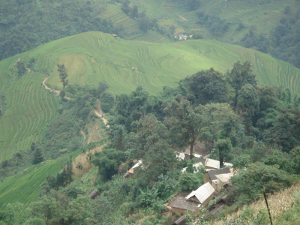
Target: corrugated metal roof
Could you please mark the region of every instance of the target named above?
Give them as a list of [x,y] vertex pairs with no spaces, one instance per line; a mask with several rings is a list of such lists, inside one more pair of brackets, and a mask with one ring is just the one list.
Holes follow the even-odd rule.
[[191,192],[186,198],[187,200],[194,196],[197,198],[200,203],[202,203],[212,195],[215,191],[215,190],[211,185],[210,183],[207,183],[203,185],[196,190]]
[[233,175],[232,173],[227,173],[229,174],[224,174],[214,175],[223,183],[228,183]]
[[208,167],[218,169],[220,169],[220,161],[207,158],[205,162],[205,166]]

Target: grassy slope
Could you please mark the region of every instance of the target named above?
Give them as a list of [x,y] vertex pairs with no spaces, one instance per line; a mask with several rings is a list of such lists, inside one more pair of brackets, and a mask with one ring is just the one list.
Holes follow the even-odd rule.
[[[299,203],[300,187],[300,183],[295,185],[282,191],[268,197],[268,202],[274,224],[278,225],[287,224],[298,224],[299,220]],[[257,215],[261,211],[267,213],[267,210],[264,199],[255,202],[248,206],[246,206],[234,213],[226,216],[227,221],[240,216],[246,209],[250,209],[253,215]],[[216,222],[212,222],[212,225],[220,225],[229,224],[222,221],[218,221]],[[252,221],[249,221],[250,225]]]
[[[185,42],[165,43],[154,43],[124,40],[119,38],[114,38],[110,35],[99,32],[89,32],[48,43],[26,53],[5,60],[0,63],[0,79],[4,81],[0,91],[6,95],[7,111],[0,119],[0,142],[1,155],[0,162],[11,157],[15,153],[29,148],[32,142],[40,142],[47,124],[55,117],[58,105],[57,98],[51,93],[45,90],[41,84],[47,72],[51,75],[47,83],[56,88],[62,88],[56,68],[56,62],[65,63],[68,69],[70,84],[96,86],[101,81],[107,82],[114,94],[129,93],[139,85],[143,86],[146,90],[153,94],[160,92],[163,86],[174,86],[179,80],[200,70],[213,67],[217,70],[224,72],[231,68],[234,62],[248,60],[252,62],[254,71],[258,76],[260,85],[271,85],[287,87],[291,89],[293,93],[299,93],[300,71],[289,64],[275,59],[269,56],[253,50],[211,40],[193,40]],[[34,56],[37,60],[35,67],[36,71],[46,71],[42,73],[31,72],[18,79],[10,72],[12,65],[19,56],[23,61]],[[132,67],[136,67],[138,71],[134,71]]]
[[18,55],[0,62],[0,80],[2,81],[0,87],[0,93],[5,96],[6,104],[6,112],[0,119],[0,162],[11,157],[15,153],[28,149],[32,142],[38,142],[42,139],[44,130],[49,122],[55,117],[58,105],[57,98],[43,88],[41,84],[45,75],[40,73],[34,72],[27,73],[18,79],[12,70],[13,65],[18,58],[23,56]]
[[[3,181],[0,185],[0,210],[7,203],[13,203],[18,202],[22,203],[26,205],[34,201],[38,198],[39,192],[41,185],[45,180],[50,175],[54,176],[64,168],[66,164],[69,159],[69,155],[63,157],[56,160],[47,161],[40,164],[31,166],[27,170],[10,177]],[[71,154],[73,158],[80,154],[80,151],[77,151]]]
[[[268,36],[273,28],[277,25],[284,13],[284,8],[287,6],[291,6],[292,10],[296,11],[299,10],[299,4],[294,0],[267,0],[230,0],[226,1],[222,0],[201,0],[201,5],[197,11],[205,12],[207,14],[216,15],[225,20],[231,24],[230,29],[222,38],[222,40],[230,42],[239,41],[251,26],[255,26],[257,31],[265,34]],[[148,15],[152,18],[156,18],[160,25],[167,27],[174,25],[177,33],[190,32],[195,32],[200,33],[205,37],[212,37],[208,30],[195,22],[197,22],[196,11],[188,11],[184,6],[181,1],[155,0],[131,0],[132,4],[137,5],[141,11],[146,10]],[[241,21],[247,28],[241,31],[235,31]],[[180,16],[185,18],[186,20],[180,18]]]
[[[260,85],[270,85],[287,87],[291,89],[293,93],[298,93],[300,71],[289,64],[275,59],[267,55],[254,50],[244,48],[211,40],[193,40],[185,42],[165,43],[151,43],[125,40],[98,32],[90,32],[60,40],[59,42],[47,44],[40,47],[34,51],[39,59],[38,63],[49,70],[54,71],[49,78],[48,83],[55,88],[61,88],[61,86],[55,64],[56,61],[66,64],[69,74],[69,80],[70,84],[74,84],[95,86],[101,81],[107,82],[114,94],[127,93],[133,90],[136,86],[140,85],[153,94],[159,93],[164,85],[174,86],[179,80],[200,70],[213,67],[221,72],[225,72],[232,67],[233,63],[239,60],[244,61],[248,60],[252,62],[254,72],[257,74]],[[138,71],[134,71],[132,67],[136,67]]]

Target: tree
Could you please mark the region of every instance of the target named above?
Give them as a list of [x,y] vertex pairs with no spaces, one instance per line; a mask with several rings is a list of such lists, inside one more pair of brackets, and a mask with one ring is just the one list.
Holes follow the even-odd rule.
[[112,143],[113,147],[117,149],[118,150],[124,151],[126,147],[126,141],[127,133],[125,127],[122,125],[117,125],[113,127],[111,127],[111,135]]
[[253,123],[252,122],[254,116],[258,113],[259,109],[259,98],[254,87],[250,84],[245,84],[238,93],[238,96],[236,108],[238,113],[244,118],[248,132]]
[[234,91],[234,94],[233,105],[236,110],[238,100],[239,92],[243,86],[247,84],[251,84],[254,87],[258,86],[257,85],[256,77],[252,72],[252,64],[248,61],[243,64],[239,62],[235,63],[232,70],[231,71],[227,73],[228,79],[229,84],[230,84]]
[[245,136],[244,132],[245,130],[242,119],[239,115],[235,114],[229,104],[225,103],[213,103],[202,106],[201,114],[203,121],[203,126],[200,135],[200,140],[204,141],[207,146],[211,151],[215,143],[218,139],[225,139],[229,138],[231,143],[234,147],[242,145],[244,142]]
[[193,148],[196,143],[202,127],[202,120],[200,112],[200,106],[194,110],[190,102],[181,96],[177,96],[168,107],[164,108],[168,115],[165,120],[165,122],[170,132],[170,137],[172,140],[174,145],[181,148],[188,146],[190,147],[190,158],[193,158]]
[[43,160],[44,162],[44,158],[40,149],[41,148],[36,148],[33,156],[33,164],[38,164],[42,162]]
[[113,95],[109,92],[105,92],[100,95],[101,105],[101,107],[104,112],[109,112],[113,107],[115,103],[115,100]]
[[228,139],[219,139],[216,143],[215,145],[217,150],[218,150],[219,159],[220,163],[220,167],[223,167],[224,163],[224,159],[228,156],[232,148],[231,142],[230,139],[226,138]]
[[126,159],[125,153],[123,151],[119,151],[114,149],[105,149],[104,151],[96,154],[96,158],[92,161],[97,167],[98,165],[99,176],[100,174],[102,181],[107,181],[111,179],[113,175],[115,175],[118,171],[118,170],[120,163],[125,161]]
[[288,152],[294,148],[300,145],[300,109],[298,108],[293,108],[295,109],[282,110],[282,111],[279,117],[277,117],[275,122],[274,122],[273,126],[264,132],[263,137],[266,142],[272,145],[276,145],[281,147],[283,151]]
[[201,71],[189,77],[182,81],[182,83],[187,85],[190,93],[193,97],[192,101],[194,105],[211,103],[214,102],[227,102],[228,98],[228,86],[222,74],[218,72],[212,68],[206,71]]
[[170,146],[165,140],[161,139],[159,141],[150,146],[149,150],[147,151],[143,160],[143,166],[145,169],[143,173],[142,177],[150,183],[150,182],[157,181],[158,177],[162,174],[164,175],[175,166],[176,162],[176,158],[174,152],[170,147]]
[[19,165],[22,158],[23,158],[21,154],[19,153],[18,153],[14,156],[16,157],[17,165],[16,174],[18,171]]
[[16,65],[17,69],[17,73],[19,77],[23,76],[26,72],[27,71],[25,66],[24,62],[20,61],[18,61]]
[[68,78],[68,76],[66,68],[64,64],[57,64],[59,74],[61,81],[63,85],[63,90],[65,90],[65,88],[68,84],[67,76]]
[[273,193],[289,186],[293,183],[293,177],[286,172],[271,166],[265,165],[261,163],[256,163],[250,165],[247,170],[240,170],[237,176],[231,178],[232,183],[240,194],[246,196],[248,200],[246,201],[252,201],[258,198],[258,194],[262,194],[263,190],[267,193]]

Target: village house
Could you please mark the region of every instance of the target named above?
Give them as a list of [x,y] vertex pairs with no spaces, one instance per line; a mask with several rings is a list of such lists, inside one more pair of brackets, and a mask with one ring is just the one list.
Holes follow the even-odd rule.
[[196,212],[199,208],[201,205],[201,204],[194,202],[191,201],[187,201],[185,197],[181,195],[178,195],[174,200],[169,203],[170,208],[171,212],[180,214],[182,215],[186,213],[186,211]]
[[133,176],[136,168],[137,168],[142,165],[142,160],[139,160],[139,161],[135,163],[133,167],[132,167],[125,173],[123,177],[126,179],[127,178],[129,178]]
[[220,169],[220,161],[207,158],[205,161],[205,168],[208,169]]
[[201,186],[196,190],[191,192],[185,199],[191,201],[198,203],[200,206],[204,206],[208,205],[209,202],[216,197],[216,193],[217,194],[215,190],[209,182]]
[[220,192],[221,188],[225,185],[231,184],[230,183],[230,178],[234,175],[228,167],[225,167],[225,168],[213,170],[206,171],[206,172],[204,176],[204,183],[210,183],[214,189],[218,192]]

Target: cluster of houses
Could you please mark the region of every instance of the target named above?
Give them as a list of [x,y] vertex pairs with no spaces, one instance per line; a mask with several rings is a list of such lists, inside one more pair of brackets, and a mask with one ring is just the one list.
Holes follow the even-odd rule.
[[[219,196],[221,201],[226,198],[226,192],[224,196],[220,196],[221,190],[225,189],[231,185],[230,180],[233,175],[234,177],[233,165],[230,163],[224,163],[225,168],[220,168],[220,161],[204,157],[198,154],[194,154],[193,162],[194,172],[195,173],[199,172],[200,168],[205,168],[204,180],[204,184],[199,186],[197,189],[189,193],[179,193],[166,205],[171,213],[179,214],[184,215],[179,218],[179,222],[172,223],[174,224],[185,224],[184,219],[186,211],[196,212],[202,207],[207,207],[212,200]],[[125,173],[124,178],[129,178],[133,176],[136,168],[144,166],[142,160],[135,160],[133,166]],[[181,153],[177,152],[176,154],[177,160],[181,161],[185,161],[190,160],[190,154]],[[215,213],[225,205],[219,205],[222,207],[214,208]],[[186,173],[187,167],[181,170],[182,173]]]
[[[193,165],[195,174],[199,171],[199,166],[205,167],[204,184],[200,186],[195,190],[189,193],[180,193],[176,196],[169,202],[167,206],[171,212],[176,213],[183,215],[188,211],[194,212],[198,211],[202,207],[207,207],[211,200],[215,199],[220,193],[223,188],[227,188],[231,185],[230,180],[232,176],[234,176],[233,168],[231,163],[224,163],[225,168],[220,168],[220,161],[207,158],[204,158],[199,155],[195,154],[194,157],[195,157],[194,161],[196,161]],[[182,153],[177,153],[178,160],[185,160],[189,159],[189,155]],[[179,218],[180,221],[173,224],[184,224],[183,218]],[[186,172],[187,168],[183,168],[181,172]],[[225,196],[219,200],[222,200]]]
[[193,37],[193,35],[183,34],[177,34],[179,35],[175,35],[174,38],[180,41],[185,40],[192,39]]

